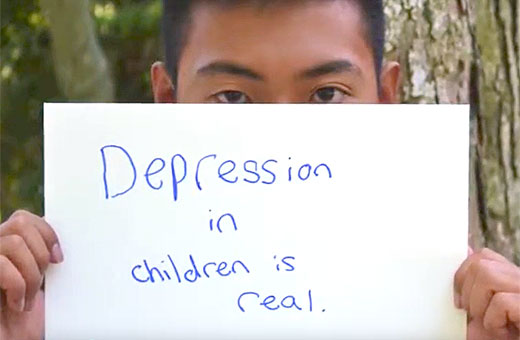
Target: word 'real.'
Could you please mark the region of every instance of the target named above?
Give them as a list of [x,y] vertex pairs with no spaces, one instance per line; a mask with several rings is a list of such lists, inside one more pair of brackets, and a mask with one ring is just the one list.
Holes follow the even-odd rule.
[[[214,174],[213,180],[219,180],[231,184],[242,182],[253,184],[271,185],[283,179],[289,182],[296,181],[305,182],[314,177],[322,176],[332,178],[332,172],[329,166],[324,163],[314,165],[307,163],[294,167],[289,165],[282,173],[280,163],[277,159],[269,159],[260,161],[251,159],[243,162],[238,162],[229,159],[222,161],[217,154],[209,154],[199,158],[191,164],[182,154],[176,154],[167,160],[159,157],[153,159],[143,167],[137,167],[130,153],[123,146],[113,145],[107,145],[100,148],[103,170],[103,179],[105,199],[114,198],[127,194],[135,187],[138,177],[138,168],[145,172],[142,175],[147,185],[154,190],[161,190],[164,184],[162,179],[154,177],[168,171],[168,176],[171,177],[172,192],[174,201],[179,199],[179,185],[189,176],[194,176],[195,184],[199,191],[203,191],[202,169],[209,168]],[[125,159],[126,170],[130,175],[131,180],[123,187],[113,188],[108,181],[112,158]],[[117,168],[118,176],[122,170]],[[169,169],[166,171],[167,163]],[[287,157],[290,162],[291,157]]]

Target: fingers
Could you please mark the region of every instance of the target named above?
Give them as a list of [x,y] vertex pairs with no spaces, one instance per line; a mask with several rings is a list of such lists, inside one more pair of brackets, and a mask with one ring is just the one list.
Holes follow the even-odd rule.
[[454,282],[454,293],[455,305],[459,308],[463,308],[462,301],[462,297],[463,287],[465,283],[467,288],[472,287],[474,282],[474,277],[469,277],[469,282],[466,282],[468,278],[468,274],[475,274],[475,272],[478,268],[479,262],[482,260],[494,261],[502,263],[510,263],[507,259],[493,251],[486,248],[480,251],[469,256],[462,264],[457,271],[455,275]]
[[493,340],[492,336],[488,331],[484,329],[481,319],[473,319],[468,322],[467,329],[467,340]]
[[[32,309],[34,298],[41,285],[43,277],[37,264],[35,259],[24,240],[21,236],[17,235],[0,236],[0,255],[4,258],[3,262],[5,267],[9,270],[9,274],[2,273],[2,277],[7,277],[6,280],[10,283],[8,275],[14,275],[15,283],[20,284],[18,275],[12,273],[15,269],[22,277],[24,282],[22,286],[25,286],[24,297],[23,299],[25,303],[24,309],[28,310]],[[8,294],[7,301],[14,300],[17,302],[17,307],[19,307],[20,299],[18,295],[11,297]],[[15,289],[12,285],[10,288],[18,294],[20,288]],[[6,288],[6,294],[10,293]],[[16,269],[11,268],[12,265]]]
[[485,248],[478,252],[473,252],[462,264],[457,272],[455,276],[455,285],[461,287],[465,277],[467,271],[473,262],[478,261],[482,259],[493,260],[499,262],[510,262],[506,258],[499,254],[489,249]]
[[481,259],[478,261],[474,261],[467,270],[466,276],[461,293],[461,306],[469,312],[473,316],[482,316],[487,306],[495,291],[508,291],[513,288],[507,279],[507,273],[503,273],[502,263],[485,259]]
[[15,311],[22,312],[25,307],[25,293],[26,289],[25,284],[25,280],[17,269],[13,264],[7,257],[0,255],[0,288],[5,291],[8,307]]
[[34,229],[38,232],[45,244],[47,249],[50,254],[50,261],[53,263],[60,263],[63,259],[63,255],[60,248],[58,238],[56,234],[52,228],[44,219],[26,211],[20,210],[12,214],[10,218],[4,224],[0,230],[0,235],[18,234],[22,236],[27,235],[32,233]]
[[25,211],[17,211],[5,222],[0,227],[0,252],[1,264],[0,287],[7,300],[7,307],[20,312],[20,304],[23,304],[22,309],[27,311],[33,308],[35,297],[41,286],[44,274],[50,262],[57,263],[63,261],[63,255],[61,251],[56,233],[42,218]]
[[476,328],[480,329],[480,334],[488,334],[494,339],[502,340],[517,339],[520,326],[520,269],[515,265],[502,256],[488,249],[470,255],[456,273],[454,283],[456,304],[458,308],[464,308],[468,313],[472,332],[477,333]]
[[461,292],[461,306],[469,312],[470,316],[475,317],[483,317],[486,309],[494,293],[499,292],[505,292],[520,293],[520,270],[514,265],[510,263],[504,263],[482,259],[472,263],[468,270]]
[[8,224],[5,229],[0,232],[0,236],[18,235],[18,236],[22,237],[29,249],[33,255],[42,274],[44,273],[50,261],[50,252],[43,238],[39,232],[35,228],[29,227],[25,227],[18,223],[14,223],[12,224]]
[[[484,328],[500,339],[509,339],[510,336],[518,334],[518,329],[520,329],[520,294],[512,293],[496,293],[493,297],[485,314],[483,321]],[[517,329],[515,330],[510,327],[514,325]]]
[[469,294],[469,302],[461,303],[464,305],[469,305],[468,310],[471,317],[483,318],[486,310],[495,292],[490,288],[492,285],[481,282],[488,279],[479,279],[481,278],[475,280],[475,283],[471,289]]

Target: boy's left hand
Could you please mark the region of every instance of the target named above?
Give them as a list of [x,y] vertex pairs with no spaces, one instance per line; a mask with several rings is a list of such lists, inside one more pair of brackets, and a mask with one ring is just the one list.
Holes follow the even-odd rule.
[[520,268],[502,256],[489,249],[483,250],[470,255],[463,263],[455,275],[454,289],[455,303],[458,308],[466,309],[469,318],[468,331],[468,340],[519,340],[520,320]]

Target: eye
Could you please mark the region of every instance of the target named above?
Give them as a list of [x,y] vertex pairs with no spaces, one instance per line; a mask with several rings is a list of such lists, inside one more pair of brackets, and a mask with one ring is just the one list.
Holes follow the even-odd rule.
[[224,91],[219,93],[215,94],[215,99],[216,97],[218,103],[221,103],[238,104],[251,102],[247,95],[242,92],[238,91]]
[[334,87],[325,87],[319,89],[315,91],[311,98],[311,102],[316,103],[342,103],[347,95],[348,93],[338,88]]

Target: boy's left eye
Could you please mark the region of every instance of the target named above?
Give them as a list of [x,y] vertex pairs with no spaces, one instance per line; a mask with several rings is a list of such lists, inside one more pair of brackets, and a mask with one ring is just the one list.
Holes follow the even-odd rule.
[[311,102],[316,103],[342,103],[347,95],[348,96],[347,92],[335,87],[325,87],[319,89],[315,91],[311,98]]

